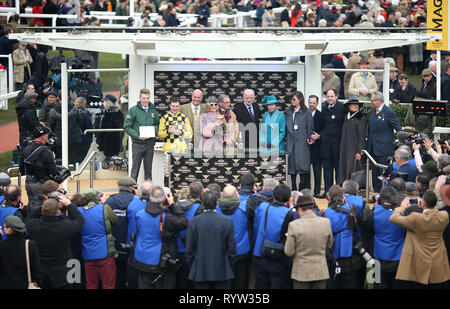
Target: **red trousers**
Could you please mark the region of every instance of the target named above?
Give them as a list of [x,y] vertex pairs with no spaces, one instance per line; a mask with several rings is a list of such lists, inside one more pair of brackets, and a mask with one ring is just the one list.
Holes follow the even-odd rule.
[[115,260],[113,256],[100,260],[90,261],[85,261],[86,285],[86,289],[98,289],[98,282],[100,277],[102,281],[102,285],[103,289],[114,289],[116,282],[116,267]]

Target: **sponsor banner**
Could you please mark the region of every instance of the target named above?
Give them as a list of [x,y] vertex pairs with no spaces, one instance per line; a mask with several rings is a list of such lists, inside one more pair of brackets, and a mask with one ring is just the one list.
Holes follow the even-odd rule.
[[290,97],[296,90],[297,76],[296,72],[181,72],[155,71],[154,78],[154,104],[161,117],[169,110],[168,105],[171,96],[179,96],[181,104],[190,103],[192,92],[196,89],[201,89],[203,92],[203,103],[209,95],[218,97],[221,93],[229,96],[231,101],[231,109],[235,104],[243,103],[243,91],[246,89],[254,89],[256,97],[255,101],[262,107],[261,100],[266,95],[276,95],[280,101],[279,106],[281,111],[285,110],[286,106],[289,102]]
[[282,155],[275,159],[269,160],[269,157],[246,158],[198,158],[175,156],[170,156],[170,183],[168,178],[165,179],[165,185],[169,187],[176,197],[180,189],[187,187],[194,181],[201,181],[206,188],[210,183],[217,183],[223,188],[227,185],[233,185],[238,187],[240,178],[245,173],[250,172],[255,176],[256,182],[256,190],[261,190],[264,179],[269,176],[278,180],[282,183],[286,183],[286,173],[287,155]]

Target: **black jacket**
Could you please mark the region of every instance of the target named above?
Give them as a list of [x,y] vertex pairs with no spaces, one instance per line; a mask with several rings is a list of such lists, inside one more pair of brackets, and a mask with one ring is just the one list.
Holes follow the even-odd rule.
[[329,158],[333,153],[333,157],[339,155],[340,145],[341,136],[343,123],[345,114],[345,109],[343,104],[337,101],[334,106],[330,109],[328,109],[329,104],[326,101],[322,106],[323,123],[322,130],[320,135],[321,145],[321,158]]
[[[25,247],[26,240],[23,234],[16,234],[14,235],[10,235],[7,239],[0,241],[0,289],[27,289],[28,285],[27,269]],[[40,284],[41,275],[40,272],[40,265],[38,251],[35,241],[30,241],[29,244],[30,269],[32,281]]]
[[[82,118],[78,112],[78,108],[71,103],[69,103],[68,108],[68,144],[71,145],[77,144],[81,142],[81,135],[80,128],[82,125]],[[52,131],[57,138],[56,143],[58,145],[62,145],[62,121],[61,117],[62,109],[61,104],[57,104],[50,112],[47,119],[47,125]]]
[[[182,209],[177,204],[172,204],[165,209],[158,204],[150,202],[145,206],[145,211],[155,217],[164,212],[166,214],[164,222],[163,232],[161,236],[163,245],[161,256],[168,253],[173,257],[175,257],[177,253],[176,238],[179,232],[187,228],[188,224],[188,220]],[[157,273],[161,272],[161,268],[158,266],[152,266],[139,262],[133,256],[131,263],[138,271],[153,273]]]
[[75,205],[71,204],[66,208],[61,209],[62,212],[68,211],[68,216],[43,216],[40,208],[28,216],[25,222],[29,235],[30,239],[36,242],[39,252],[39,256],[42,269],[42,273],[43,287],[54,288],[62,287],[68,284],[66,276],[69,269],[66,264],[72,257],[70,248],[71,244],[71,239],[76,233],[80,231],[86,221]]
[[[256,127],[256,131],[259,135],[259,125],[262,114],[259,106],[256,102],[251,105],[253,106],[254,120],[251,116],[249,112],[245,103],[241,103],[234,106],[233,112],[235,113],[237,122],[245,126],[250,123],[254,123]],[[254,145],[250,141],[250,139],[254,140],[256,137],[256,147],[259,141],[259,136],[253,137],[255,136],[250,137],[247,130],[245,133],[245,148],[249,148],[250,145]],[[241,137],[244,138],[244,136]]]
[[[311,164],[316,164],[321,163],[321,159],[320,155],[321,151],[321,141],[322,140],[318,139],[310,147],[310,158]],[[323,116],[322,112],[316,109],[315,113],[313,117],[314,125],[314,131],[319,134],[321,134],[323,123]]]
[[[43,182],[52,178],[59,175],[58,170],[55,163],[53,154],[47,146],[43,145],[38,142],[34,141],[23,149],[19,167],[22,175],[27,175],[33,177],[38,181]],[[39,149],[37,148],[42,147]]]
[[408,83],[408,84],[405,91],[403,91],[401,86],[399,84],[395,86],[394,91],[394,100],[399,100],[400,103],[412,103],[414,99],[416,93],[416,89],[415,86],[410,83]]
[[40,126],[36,112],[36,106],[28,101],[24,101],[19,103],[16,107],[16,112],[18,121],[19,129],[19,138],[21,145],[27,137],[32,137],[33,129]]

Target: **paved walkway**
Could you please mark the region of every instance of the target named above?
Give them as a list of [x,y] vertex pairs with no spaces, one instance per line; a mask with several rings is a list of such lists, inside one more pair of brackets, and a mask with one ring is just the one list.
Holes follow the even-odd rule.
[[14,150],[19,143],[19,131],[18,122],[13,122],[8,124],[0,126],[0,153],[3,153],[9,151]]

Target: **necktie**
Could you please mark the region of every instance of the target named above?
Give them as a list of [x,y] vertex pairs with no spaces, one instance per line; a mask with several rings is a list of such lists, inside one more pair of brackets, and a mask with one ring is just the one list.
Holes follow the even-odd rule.
[[378,108],[376,111],[376,114],[380,113],[379,112]]
[[198,117],[198,106],[195,106],[195,117]]
[[250,106],[249,105],[248,110],[252,118],[253,119],[254,119],[254,115],[252,110],[252,106]]

